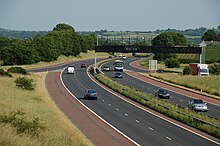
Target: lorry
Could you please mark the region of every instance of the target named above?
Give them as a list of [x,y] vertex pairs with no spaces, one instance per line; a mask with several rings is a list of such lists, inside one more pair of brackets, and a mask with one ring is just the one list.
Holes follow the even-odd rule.
[[194,63],[190,63],[189,66],[191,67],[192,71],[192,75],[196,75],[200,76],[204,75],[205,76],[209,76],[209,72],[208,65],[206,64]]

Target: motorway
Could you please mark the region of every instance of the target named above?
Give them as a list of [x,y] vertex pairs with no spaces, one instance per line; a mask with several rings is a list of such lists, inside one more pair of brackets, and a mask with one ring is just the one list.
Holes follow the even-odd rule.
[[[112,79],[123,84],[138,90],[142,92],[148,93],[154,95],[155,95],[155,91],[160,87],[140,80],[133,77],[129,75],[129,71],[142,72],[147,72],[140,69],[137,69],[130,66],[130,63],[135,60],[141,58],[134,58],[130,59],[124,60],[124,67],[127,73],[122,72],[123,76],[123,78],[114,78],[114,75],[115,71],[105,72],[104,71],[105,75],[106,75]],[[174,91],[169,91],[171,98],[169,99],[165,99],[163,100],[167,100],[175,104],[177,104],[183,107],[187,107],[188,103],[188,102],[193,98]],[[215,105],[211,103],[208,103],[208,105],[209,111],[206,113],[201,113],[203,114],[207,114],[213,117],[220,119],[220,105]],[[110,67],[112,70],[113,68],[113,62],[110,62],[105,65],[111,66]]]
[[[213,142],[205,138],[192,133],[169,122],[151,114],[145,110],[127,102],[123,100],[117,96],[102,88],[91,80],[88,75],[85,68],[80,68],[79,62],[71,64],[76,68],[75,74],[67,74],[65,69],[62,75],[62,79],[66,87],[77,97],[83,104],[89,108],[99,116],[113,126],[133,140],[140,145],[146,146],[149,145],[167,145],[171,146],[184,145],[190,146],[199,145],[208,145],[210,146],[219,144]],[[91,88],[96,89],[99,95],[98,100],[84,100],[84,93],[86,88]],[[84,62],[87,66],[93,63],[92,61],[86,61]]]

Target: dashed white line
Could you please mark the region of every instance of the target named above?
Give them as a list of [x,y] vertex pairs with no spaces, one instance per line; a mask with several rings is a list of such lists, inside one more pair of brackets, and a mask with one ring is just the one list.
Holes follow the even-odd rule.
[[138,122],[140,121],[136,120],[137,123],[140,123]]
[[153,131],[154,129],[150,127],[148,128]]
[[120,109],[116,108],[117,111]]
[[107,104],[110,106],[111,106],[111,104]]
[[172,139],[170,137],[166,137],[167,139],[171,141]]
[[103,102],[105,101],[103,100],[102,100]]
[[128,114],[125,114],[125,116],[128,116]]

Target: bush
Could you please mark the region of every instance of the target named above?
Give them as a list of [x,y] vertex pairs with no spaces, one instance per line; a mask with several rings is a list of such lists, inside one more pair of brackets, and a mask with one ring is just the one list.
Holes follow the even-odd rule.
[[179,68],[180,67],[180,63],[178,59],[173,58],[169,58],[165,60],[165,65],[169,68]]
[[215,63],[211,66],[210,66],[209,70],[211,74],[220,75],[220,63]]
[[13,73],[20,73],[26,75],[29,73],[24,69],[20,67],[12,67],[10,68],[6,71]]
[[25,77],[20,77],[15,80],[16,86],[20,87],[24,89],[30,90],[34,90],[35,84],[31,83],[33,82],[33,79],[29,79]]
[[0,69],[0,76],[7,76],[12,77],[12,75],[10,73],[6,72],[2,69]]
[[10,124],[15,128],[17,129],[17,134],[19,134],[26,133],[31,135],[32,136],[38,135],[40,130],[44,130],[45,128],[41,122],[40,124],[39,118],[33,118],[32,121],[30,121],[26,120],[25,113],[20,110],[16,111],[18,112],[13,112],[9,114],[0,115],[0,123],[5,123]]
[[191,75],[192,74],[192,70],[189,66],[185,66],[183,70],[183,75]]

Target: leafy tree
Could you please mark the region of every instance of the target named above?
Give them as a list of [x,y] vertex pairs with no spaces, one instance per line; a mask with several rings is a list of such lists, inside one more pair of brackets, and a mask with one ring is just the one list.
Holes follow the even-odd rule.
[[217,39],[217,35],[215,31],[216,30],[210,30],[210,29],[206,31],[202,37],[202,40],[209,41],[216,41]]
[[209,67],[209,70],[211,74],[220,75],[220,63],[214,63],[213,65]]
[[33,43],[35,44],[36,50],[38,53],[40,57],[40,60],[43,61],[52,61],[57,60],[58,56],[59,58],[60,52],[57,45],[56,46],[56,41],[53,37],[43,36],[38,36],[34,38]]
[[174,58],[169,58],[165,60],[165,65],[169,68],[179,68],[180,67],[180,63],[178,59]]
[[53,31],[62,31],[69,30],[75,32],[74,28],[71,26],[67,24],[63,23],[61,24],[57,24],[53,29]]
[[39,61],[39,57],[37,52],[29,43],[29,42],[17,39],[14,39],[10,44],[2,48],[0,54],[1,52],[1,60],[3,60],[5,66],[6,65],[17,65],[30,64],[35,63]]
[[183,70],[183,75],[191,75],[192,74],[192,70],[189,66],[185,66]]
[[[167,46],[171,47],[179,45],[177,46],[186,46],[187,42],[186,38],[181,33],[171,32],[164,32],[155,37],[152,41],[152,45],[155,46]],[[173,57],[174,59],[174,55],[173,55],[166,53],[156,53],[153,58],[157,60],[162,61],[168,58]]]

